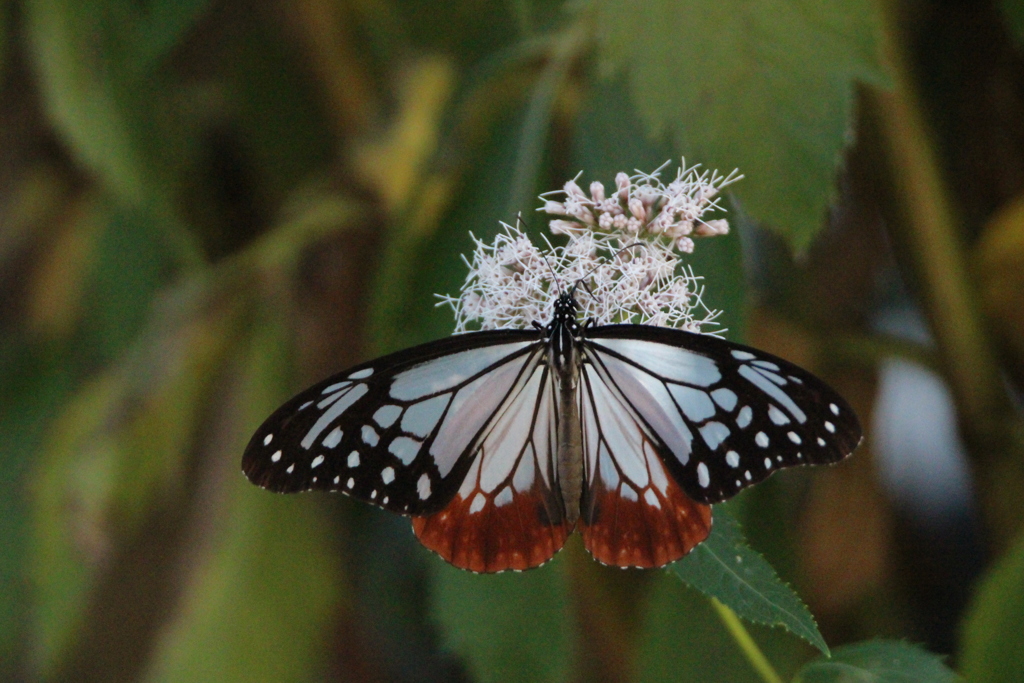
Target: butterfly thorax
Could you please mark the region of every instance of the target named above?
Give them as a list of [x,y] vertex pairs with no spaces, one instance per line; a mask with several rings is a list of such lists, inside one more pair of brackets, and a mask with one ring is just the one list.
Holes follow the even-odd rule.
[[581,327],[576,318],[578,307],[571,291],[560,296],[556,302],[552,320],[546,327],[549,345],[548,363],[556,381],[558,409],[558,442],[557,464],[559,484],[567,520],[572,525],[579,517],[583,475],[582,450],[582,434],[576,388],[579,381],[579,340]]

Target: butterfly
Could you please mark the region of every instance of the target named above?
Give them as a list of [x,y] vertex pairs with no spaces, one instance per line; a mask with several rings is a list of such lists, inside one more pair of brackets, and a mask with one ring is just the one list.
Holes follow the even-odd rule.
[[620,567],[658,567],[682,558],[709,535],[712,504],[726,500],[784,467],[837,462],[850,454],[862,439],[858,419],[847,403],[820,379],[788,362],[758,350],[713,337],[669,328],[630,324],[596,325],[578,322],[579,308],[572,289],[557,296],[551,321],[532,330],[475,331],[423,344],[359,365],[316,384],[285,403],[256,431],[243,455],[242,469],[252,483],[277,492],[333,490],[411,518],[417,539],[453,565],[478,572],[528,569],[549,561],[578,527],[586,548],[599,562]]

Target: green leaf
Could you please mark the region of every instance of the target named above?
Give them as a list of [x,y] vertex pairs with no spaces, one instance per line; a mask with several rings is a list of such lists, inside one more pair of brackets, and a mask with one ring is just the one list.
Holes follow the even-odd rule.
[[153,0],[139,5],[139,15],[136,19],[138,27],[134,46],[140,62],[148,66],[152,66],[168,53],[182,38],[185,33],[196,23],[208,6],[209,0]]
[[194,149],[194,138],[181,123],[180,101],[173,101],[179,90],[170,82],[173,71],[159,68],[159,58],[173,46],[202,11],[205,0],[148,2],[145,8],[118,0],[29,0],[22,5],[27,47],[49,119],[76,158],[122,206],[144,214],[144,219],[158,229],[181,262],[197,266],[202,260],[198,245],[177,216],[175,204],[187,158]]
[[67,348],[59,344],[42,344],[33,339],[34,344],[22,341],[0,345],[0,385],[5,389],[0,395],[0,429],[5,445],[0,450],[0,469],[4,474],[0,479],[0,680],[21,680],[26,678],[28,632],[32,593],[28,558],[31,533],[30,499],[27,484],[45,429],[72,387],[71,374],[66,364]]
[[164,683],[196,681],[239,681],[296,682],[314,680],[329,657],[335,633],[332,622],[345,598],[337,534],[330,521],[331,508],[324,498],[273,495],[249,484],[239,472],[239,457],[252,428],[276,406],[284,383],[282,370],[288,333],[281,325],[267,325],[260,330],[249,350],[244,376],[236,385],[234,404],[243,406],[233,423],[233,447],[224,450],[221,475],[216,478],[223,490],[211,498],[215,507],[206,511],[210,533],[190,556],[190,571],[184,596],[156,645],[146,681]]
[[1017,539],[1011,550],[994,565],[978,586],[973,603],[965,617],[960,662],[962,671],[968,681],[999,683],[1005,681],[1019,681],[1021,676],[1020,656],[1024,649],[1024,534]]
[[778,578],[774,570],[762,556],[747,546],[737,521],[720,506],[715,508],[713,529],[709,537],[685,558],[671,567],[670,571],[691,586],[727,605],[740,617],[752,622],[773,626],[781,626],[804,639],[827,655],[829,650],[810,612],[793,590]]
[[30,573],[33,591],[33,618],[32,668],[44,678],[52,676],[73,644],[75,632],[81,625],[96,571],[95,564],[89,562],[88,552],[104,547],[106,539],[100,530],[98,509],[110,496],[110,471],[111,449],[106,441],[99,443],[87,440],[85,436],[94,433],[123,388],[112,372],[92,382],[79,392],[56,420],[46,445],[40,452],[31,484],[33,521]]
[[141,68],[132,40],[138,27],[128,5],[113,1],[30,0],[24,4],[26,32],[30,50],[39,78],[39,85],[51,119],[85,167],[96,173],[121,200],[132,206],[142,206],[159,187],[160,167],[152,146],[165,140],[153,130],[160,91],[151,73]]
[[180,317],[169,317],[166,310],[157,311],[150,329],[117,365],[81,387],[56,419],[37,463],[34,483],[33,580],[35,587],[35,666],[45,673],[59,666],[80,627],[92,587],[103,562],[119,544],[131,537],[178,490],[211,394],[213,383],[238,332],[237,310],[230,305],[201,316],[190,310]]
[[[643,626],[637,638],[636,680],[646,683],[676,683],[683,680],[689,683],[764,683],[762,679],[752,667],[735,640],[723,626],[709,600],[695,591],[689,590],[666,572],[654,572],[645,605]],[[794,671],[807,657],[807,647],[781,630],[752,626],[749,632],[781,675]]]
[[651,135],[674,134],[691,160],[727,171],[737,167],[747,176],[735,191],[749,212],[785,234],[796,248],[805,249],[820,226],[834,189],[834,175],[850,135],[855,80],[884,82],[878,55],[879,30],[871,0],[823,0],[746,2],[742,0],[715,2],[652,0],[628,3],[611,0],[596,0],[596,11],[604,58],[613,68],[627,70],[633,100]]
[[[898,641],[875,640],[836,648],[829,659],[820,659],[804,666],[795,680],[799,683],[954,683],[961,679],[943,663],[942,658],[920,647]],[[1018,675],[1012,680],[1019,680],[1019,666]]]
[[457,569],[434,557],[431,608],[436,623],[441,627],[444,645],[464,658],[472,674],[472,680],[481,682],[554,681],[570,680],[567,674],[572,653],[571,619],[568,602],[564,559],[559,557],[541,568],[522,573],[509,572],[495,575],[479,575]]

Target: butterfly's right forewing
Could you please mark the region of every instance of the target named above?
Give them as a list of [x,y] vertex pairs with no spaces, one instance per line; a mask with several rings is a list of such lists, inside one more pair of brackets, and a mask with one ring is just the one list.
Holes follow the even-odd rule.
[[288,401],[257,430],[243,455],[243,470],[252,482],[270,490],[288,492],[316,489],[338,491],[393,511],[413,515],[430,514],[445,507],[456,494],[472,464],[474,443],[507,397],[523,368],[545,347],[534,332],[506,331],[461,335],[415,347],[358,366],[315,385]]

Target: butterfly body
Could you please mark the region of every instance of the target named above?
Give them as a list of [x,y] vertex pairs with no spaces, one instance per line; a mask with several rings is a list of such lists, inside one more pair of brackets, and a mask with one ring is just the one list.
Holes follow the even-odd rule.
[[574,525],[579,516],[583,479],[582,427],[580,421],[577,396],[579,380],[580,346],[582,341],[580,335],[582,327],[577,323],[577,306],[571,292],[557,299],[552,321],[545,329],[549,343],[548,361],[557,385],[559,423],[557,441],[557,457],[558,477],[567,522]]
[[784,467],[835,462],[849,454],[861,439],[856,417],[842,398],[813,375],[769,354],[709,336],[653,326],[580,324],[572,290],[557,298],[551,321],[535,330],[506,330],[468,333],[414,347],[357,366],[311,387],[286,403],[257,430],[243,456],[243,470],[252,482],[274,491],[333,490],[411,517],[419,541],[459,567],[486,572],[536,567],[552,557],[576,528],[595,559],[617,566],[657,567],[682,557],[707,536],[711,526],[710,504],[726,499]]

